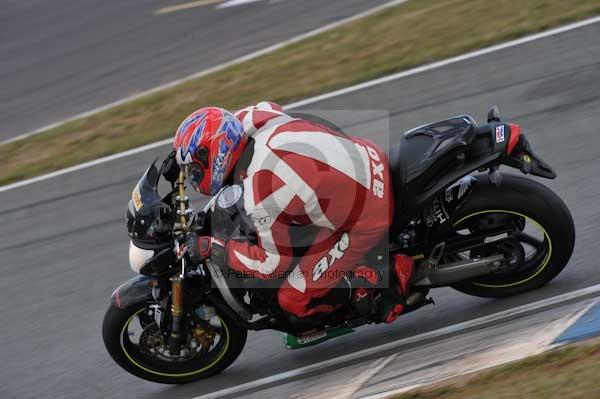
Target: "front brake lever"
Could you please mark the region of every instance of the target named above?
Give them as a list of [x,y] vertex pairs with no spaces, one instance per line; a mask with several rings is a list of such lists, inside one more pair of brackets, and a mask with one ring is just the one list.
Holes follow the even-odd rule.
[[180,245],[176,253],[176,257],[178,261],[182,259],[188,251],[188,247],[185,245]]

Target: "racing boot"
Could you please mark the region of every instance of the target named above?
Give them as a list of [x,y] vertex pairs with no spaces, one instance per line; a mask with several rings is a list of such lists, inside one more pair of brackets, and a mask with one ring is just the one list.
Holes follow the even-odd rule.
[[360,265],[353,270],[353,277],[351,281],[351,285],[353,289],[352,298],[352,304],[359,314],[364,315],[368,313],[371,309],[372,295],[379,283],[379,279],[376,270],[366,265]]
[[390,295],[397,300],[385,306],[385,313],[383,319],[384,323],[391,323],[396,320],[399,315],[403,313],[409,293],[409,284],[414,272],[414,260],[409,256],[401,254],[397,254],[393,256],[394,265],[393,263],[396,280],[394,289],[395,289],[397,295]]

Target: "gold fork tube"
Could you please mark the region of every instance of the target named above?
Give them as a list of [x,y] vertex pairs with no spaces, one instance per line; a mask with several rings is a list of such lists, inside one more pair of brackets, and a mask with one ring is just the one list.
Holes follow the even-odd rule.
[[183,314],[183,279],[179,276],[170,278],[172,291],[171,294],[171,309],[172,321],[171,338],[169,344],[169,348],[172,355],[176,355],[179,354],[179,345],[181,341],[181,336],[180,332],[181,328],[181,322]]
[[179,213],[180,223],[181,227],[183,231],[187,231],[188,228],[187,223],[186,210],[187,212],[185,197],[186,197],[185,190],[185,174],[183,170],[180,171],[177,182],[178,190]]

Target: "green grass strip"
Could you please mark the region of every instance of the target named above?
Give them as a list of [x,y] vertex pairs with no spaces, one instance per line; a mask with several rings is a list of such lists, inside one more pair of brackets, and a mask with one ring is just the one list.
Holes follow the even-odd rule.
[[600,398],[600,345],[596,339],[594,344],[586,344],[582,346],[572,346],[552,351],[469,376],[457,378],[430,388],[420,389],[399,395],[394,399],[513,399],[517,398],[538,399],[583,399]]

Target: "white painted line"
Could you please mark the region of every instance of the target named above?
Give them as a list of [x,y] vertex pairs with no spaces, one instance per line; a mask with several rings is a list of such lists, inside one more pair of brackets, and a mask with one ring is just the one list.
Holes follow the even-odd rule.
[[161,15],[189,9],[200,7],[217,3],[221,2],[223,0],[197,0],[192,2],[183,3],[158,9],[154,13],[154,15]]
[[218,5],[217,7],[218,9],[232,7],[238,6],[245,5],[257,2],[263,0],[230,0],[225,2]]
[[331,367],[341,367],[346,363],[378,354],[404,346],[418,343],[424,341],[446,336],[484,325],[514,318],[527,313],[574,300],[582,297],[600,294],[600,284],[589,287],[553,297],[485,316],[432,331],[394,341],[346,355],[313,364],[253,381],[204,395],[198,396],[192,399],[210,399],[228,395],[232,395],[249,390],[291,379],[297,379],[305,375],[318,372]]
[[[600,22],[600,16],[578,22],[501,44],[465,54],[384,77],[359,84],[343,89],[324,94],[286,105],[284,109],[292,109],[308,105],[334,97],[358,91],[384,83],[424,72],[500,50],[548,37]],[[0,192],[6,191],[38,182],[92,166],[111,161],[170,143],[171,138],[139,147],[116,154],[63,169],[47,174],[24,180],[0,187]],[[57,126],[62,123],[90,115],[155,92],[215,71],[215,69],[205,71],[187,78],[161,86],[140,94],[79,115],[68,120],[62,121],[22,136],[23,138]],[[387,3],[381,7],[399,4],[405,1]],[[227,66],[233,65],[242,61],[237,60],[231,62]],[[248,55],[243,61],[256,57]],[[275,47],[279,48],[283,45],[275,45]],[[15,141],[19,137],[8,140]]]
[[62,120],[40,128],[30,132],[22,134],[0,142],[0,145],[16,141],[38,134],[56,127],[64,123],[96,114],[123,104],[160,91],[171,88],[182,83],[195,79],[262,56],[270,53],[289,45],[336,28],[340,26],[371,15],[391,7],[404,3],[409,0],[394,0],[389,2],[337,21],[329,24],[262,49],[210,68],[156,87],[105,105],[93,109]]

